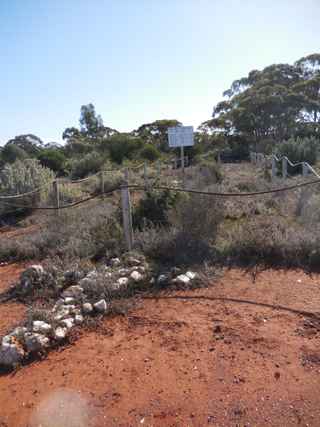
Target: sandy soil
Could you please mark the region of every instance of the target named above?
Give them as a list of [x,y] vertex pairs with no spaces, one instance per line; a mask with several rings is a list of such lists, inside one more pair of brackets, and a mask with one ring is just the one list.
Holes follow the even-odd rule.
[[[251,276],[239,270],[225,271],[222,278],[208,288],[194,291],[167,293],[156,299],[144,299],[125,317],[106,319],[96,331],[79,331],[79,338],[73,344],[50,353],[47,359],[22,367],[18,372],[0,376],[0,426],[28,427],[35,426],[175,426],[320,426],[320,322],[313,318],[299,313],[300,310],[314,312],[320,311],[320,276],[310,277],[299,271],[267,271],[260,274],[254,283]],[[0,304],[0,332],[8,323],[18,321],[24,309]],[[3,266],[0,270],[0,280],[7,276],[8,272]]]

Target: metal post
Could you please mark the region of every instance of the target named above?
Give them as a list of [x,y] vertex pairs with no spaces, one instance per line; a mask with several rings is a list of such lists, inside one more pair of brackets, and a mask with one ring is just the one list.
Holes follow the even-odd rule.
[[184,188],[185,182],[185,178],[184,161],[184,147],[185,146],[181,145],[181,161],[182,177],[182,184]]
[[57,215],[60,215],[60,200],[59,189],[59,185],[58,180],[54,180],[56,181],[53,181],[53,188],[54,194],[55,206],[57,210]]
[[287,159],[288,158],[284,157],[282,159],[282,178],[285,179],[287,178]]
[[121,188],[122,213],[123,217],[123,223],[124,235],[128,251],[132,251],[133,241],[132,217],[131,210],[131,205],[129,187],[128,189],[129,181],[129,172],[126,167],[125,172],[125,181]]
[[303,177],[307,177],[308,175],[309,170],[308,165],[306,162],[303,162],[302,167],[302,171]]

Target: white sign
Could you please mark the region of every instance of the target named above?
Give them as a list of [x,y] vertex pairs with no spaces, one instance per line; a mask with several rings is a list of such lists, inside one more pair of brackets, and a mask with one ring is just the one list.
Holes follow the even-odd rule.
[[192,146],[194,145],[193,132],[193,126],[176,126],[178,127],[174,127],[168,128],[168,133],[169,147],[173,147],[171,148],[177,147]]

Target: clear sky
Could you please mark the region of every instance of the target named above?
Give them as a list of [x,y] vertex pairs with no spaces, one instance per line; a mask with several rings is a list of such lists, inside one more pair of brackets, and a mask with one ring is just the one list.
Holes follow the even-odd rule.
[[222,93],[235,79],[245,76],[251,69],[260,69],[273,63],[291,63],[303,56],[320,51],[320,0],[23,0],[0,0],[0,144],[19,134],[34,133],[46,141],[61,141],[62,132],[66,127],[78,125],[80,106],[92,102],[106,125],[122,131],[130,131],[144,123],[163,118],[175,118],[187,125],[197,126],[210,117],[213,105],[221,99]]

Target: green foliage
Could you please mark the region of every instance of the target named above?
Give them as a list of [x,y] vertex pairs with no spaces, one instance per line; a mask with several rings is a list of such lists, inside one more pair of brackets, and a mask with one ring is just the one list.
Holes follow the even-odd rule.
[[311,128],[314,134],[320,134],[320,54],[314,54],[301,59],[292,65],[286,64],[272,64],[261,71],[255,70],[251,71],[248,76],[234,81],[229,89],[222,94],[227,98],[214,107],[212,119],[202,124],[205,128],[223,135],[229,136],[241,135],[245,137],[247,142],[256,144],[262,140],[272,139],[274,142],[299,135],[308,134]]
[[8,141],[6,145],[13,145],[20,148],[21,149],[25,152],[26,152],[28,157],[36,157],[40,150],[43,146],[43,142],[38,136],[31,134],[27,134],[23,135],[20,135]]
[[277,154],[281,156],[287,156],[291,162],[295,162],[294,163],[306,161],[312,165],[316,163],[318,151],[320,146],[320,141],[313,137],[309,138],[296,138],[298,139],[291,138],[288,140],[283,142],[277,146]]
[[16,145],[12,144],[6,144],[3,148],[1,152],[1,161],[4,163],[12,163],[16,161],[17,160],[22,160],[28,157],[27,153],[20,147]]
[[142,140],[140,138],[136,138],[126,134],[116,134],[111,136],[108,142],[108,147],[110,155],[111,160],[116,163],[120,164],[126,159],[133,159],[137,154],[141,148],[143,144]]
[[141,150],[140,154],[142,158],[150,161],[154,161],[158,159],[160,157],[160,153],[158,149],[154,146],[151,144],[146,144],[142,150]]
[[72,160],[70,167],[71,167],[71,175],[73,179],[80,179],[85,177],[91,174],[97,173],[101,168],[105,160],[103,156],[94,151],[87,154],[83,157]]
[[145,224],[152,223],[156,225],[164,225],[168,224],[168,219],[167,217],[169,210],[173,208],[179,197],[177,193],[173,193],[168,190],[162,191],[150,191],[146,192],[144,197],[140,200],[138,205],[133,211],[133,227],[141,229]]
[[206,158],[207,159],[201,159],[198,164],[198,172],[205,182],[203,183],[209,185],[215,183],[219,183],[221,182],[223,177],[222,174],[220,166],[214,160],[210,160]]
[[38,157],[39,160],[42,165],[56,172],[61,175],[64,171],[65,161],[66,163],[66,158],[62,151],[57,149],[52,149],[48,148],[41,151]]
[[[34,159],[30,159],[22,161],[18,160],[11,164],[6,164],[0,173],[0,195],[13,195],[26,193],[50,183],[55,177],[54,173],[49,169],[42,166],[38,160]],[[40,197],[44,197],[45,192],[19,199],[19,203],[14,201],[19,204],[34,204],[40,201]],[[0,211],[2,215],[13,210],[15,207],[15,202],[10,203],[4,204]]]
[[158,149],[165,152],[169,151],[168,142],[167,132],[169,127],[181,126],[180,122],[174,119],[163,119],[161,120],[157,120],[151,123],[141,125],[135,132],[136,135],[143,139],[144,142],[149,143],[156,145]]
[[54,179],[55,175],[50,169],[42,166],[38,160],[34,159],[27,159],[29,160],[22,161],[18,160],[12,164],[6,165],[0,173],[0,194],[9,195],[13,195],[25,193],[31,191],[36,188],[44,185]]

